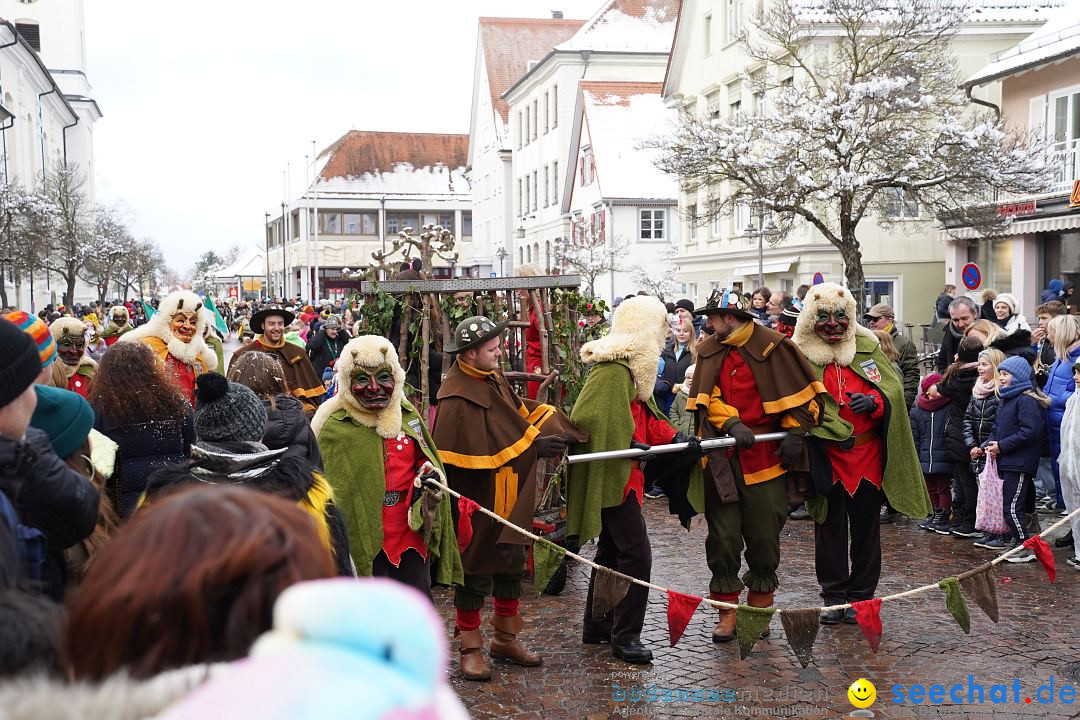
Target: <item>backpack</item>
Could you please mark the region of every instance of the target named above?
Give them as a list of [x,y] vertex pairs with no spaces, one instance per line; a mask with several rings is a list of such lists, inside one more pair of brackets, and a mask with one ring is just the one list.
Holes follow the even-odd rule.
[[14,507],[4,492],[0,492],[0,517],[11,530],[14,541],[16,561],[23,577],[37,583],[42,582],[45,557],[45,536],[40,530],[19,523]]

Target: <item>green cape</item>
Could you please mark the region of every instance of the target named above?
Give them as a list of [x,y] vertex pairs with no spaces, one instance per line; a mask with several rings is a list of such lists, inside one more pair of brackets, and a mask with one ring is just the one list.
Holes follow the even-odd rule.
[[[358,576],[371,576],[373,559],[381,551],[383,543],[382,510],[385,491],[383,440],[373,429],[359,424],[345,409],[340,409],[330,415],[318,436],[327,480],[333,488],[335,500],[344,517],[351,552]],[[437,509],[433,540],[427,549],[429,558],[434,567],[433,583],[446,585],[463,582],[463,572],[451,510],[449,495],[445,494]],[[403,399],[401,431],[418,443],[428,460],[442,472],[443,467],[427,429],[411,404]]]
[[[590,441],[575,447],[575,454],[626,449],[630,447],[635,425],[629,407],[637,395],[629,366],[624,360],[599,362],[592,367],[571,413],[570,420],[590,432]],[[601,528],[600,509],[621,505],[631,468],[630,459],[616,459],[571,465],[567,493],[567,538],[576,538],[579,546],[598,536]],[[689,496],[694,509],[701,513],[703,506],[703,486],[700,470],[692,473]],[[650,396],[646,404],[656,418],[669,422]]]
[[[885,465],[882,488],[892,507],[911,518],[923,519],[932,512],[905,404],[904,388],[889,359],[884,355],[875,339],[856,334],[856,355],[849,368],[880,391],[888,404],[885,417],[886,428]],[[852,425],[840,417],[838,404],[831,394],[826,393],[821,396],[825,400],[821,424],[811,429],[810,433],[813,437],[836,442],[847,439],[853,432]],[[827,505],[826,497],[816,496],[807,500],[807,510],[819,522],[824,521]],[[860,365],[871,360],[875,362],[881,374],[881,380],[873,383]],[[817,380],[823,380],[824,367],[810,363]]]

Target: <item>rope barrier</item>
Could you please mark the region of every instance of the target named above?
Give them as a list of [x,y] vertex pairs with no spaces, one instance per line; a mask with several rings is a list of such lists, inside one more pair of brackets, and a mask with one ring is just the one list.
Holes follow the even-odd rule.
[[[599,564],[566,549],[565,555],[598,571],[608,573],[634,584],[665,594],[672,590],[667,588],[633,577]],[[539,536],[512,523],[477,503],[477,510],[484,515],[534,541],[550,542]],[[882,603],[914,596],[933,590],[940,590],[939,584],[934,583],[898,593],[881,597]],[[1037,537],[1042,537],[1069,522],[1080,513],[1079,507],[1041,532]],[[994,558],[989,564],[996,565],[1004,561],[1009,557],[1025,549],[1022,544],[1018,545]],[[708,597],[702,597],[703,602],[719,609],[737,609],[740,605],[714,600]],[[445,483],[427,479],[426,484],[436,486],[445,491],[453,497],[459,499],[463,496],[449,487]],[[845,610],[853,606],[849,603],[820,607],[821,611]],[[776,608],[775,615],[782,615],[784,608]]]

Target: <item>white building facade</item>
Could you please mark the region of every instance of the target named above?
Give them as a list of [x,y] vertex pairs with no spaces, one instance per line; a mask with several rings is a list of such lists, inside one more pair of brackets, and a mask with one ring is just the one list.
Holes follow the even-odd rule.
[[[844,282],[844,266],[838,251],[808,224],[796,228],[783,242],[774,246],[759,234],[746,232],[752,221],[746,209],[723,217],[705,217],[710,198],[704,193],[679,194],[681,290],[698,304],[716,287],[732,287],[750,291],[758,284],[759,266],[769,289],[793,292],[800,284],[809,284],[818,272],[827,281]],[[668,105],[683,113],[723,116],[741,112],[757,112],[769,99],[755,93],[753,84],[742,81],[764,70],[742,52],[738,38],[753,30],[749,21],[752,5],[748,0],[683,0],[663,92]],[[932,219],[918,208],[901,202],[887,205],[894,225],[888,230],[873,219],[863,220],[858,230],[867,282],[866,303],[887,302],[895,307],[898,320],[919,324],[931,321],[933,302],[952,273],[946,271],[945,244],[940,242]],[[961,28],[952,48],[963,76],[983,67],[993,53],[1007,49],[1045,23],[1049,11],[1065,0],[978,0],[971,20]],[[980,88],[975,96],[990,102],[1000,102],[1000,83],[993,83]],[[787,78],[769,78],[778,83],[801,82],[798,72]],[[753,218],[753,223],[760,231],[761,219]],[[810,9],[813,0],[799,0]]]
[[[304,193],[281,206],[281,214],[266,213],[269,294],[278,297],[299,297],[310,301],[343,297],[360,284],[343,271],[358,271],[375,265],[371,253],[391,250],[399,232],[410,226],[417,236],[424,224],[443,225],[455,235],[457,259],[452,263],[436,258],[434,276],[444,278],[471,273],[473,236],[470,185],[465,175],[468,135],[457,134],[375,132],[351,130],[317,157],[317,181]],[[316,271],[318,275],[318,297],[314,296]],[[318,228],[313,219],[318,211]]]
[[673,222],[678,198],[678,183],[655,166],[657,152],[642,145],[674,124],[675,112],[664,105],[661,95],[661,83],[581,81],[575,103],[570,146],[565,166],[570,168],[563,181],[561,212],[571,220],[570,245],[579,247],[593,241],[603,246],[608,268],[592,288],[596,296],[608,301],[642,289],[635,277],[636,272],[660,273],[673,249]]
[[[15,181],[28,190],[36,189],[42,175],[65,162],[78,168],[84,179],[83,190],[92,204],[94,197],[93,124],[103,116],[93,97],[86,70],[83,2],[79,0],[28,3],[15,0],[0,0],[0,122],[0,172],[3,182]],[[57,299],[60,290],[46,273],[22,279],[17,290],[6,266],[3,274],[13,301],[23,308],[36,310]],[[75,301],[95,300],[97,294],[94,288],[80,281],[76,288]]]
[[512,200],[512,150],[509,129],[509,107],[501,95],[536,62],[543,58],[557,44],[570,38],[582,24],[582,20],[483,17],[479,21],[474,70],[467,170],[472,188],[474,228],[473,269],[477,277],[508,274],[514,265],[512,235],[515,228]]
[[512,227],[508,245],[508,264],[534,263],[544,270],[551,270],[555,264],[557,247],[570,237],[571,226],[568,213],[563,210],[563,195],[567,173],[572,173],[570,147],[573,141],[573,114],[580,81],[604,81],[660,82],[663,76],[674,31],[678,2],[674,0],[609,0],[567,40],[555,46],[502,94],[507,103],[512,157],[509,189]]

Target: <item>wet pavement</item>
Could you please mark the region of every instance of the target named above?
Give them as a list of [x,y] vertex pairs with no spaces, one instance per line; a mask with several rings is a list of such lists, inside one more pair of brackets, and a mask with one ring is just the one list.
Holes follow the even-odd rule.
[[[971,614],[971,634],[966,636],[945,609],[944,593],[938,591],[882,605],[884,636],[878,653],[872,652],[858,626],[821,627],[814,649],[814,662],[803,670],[787,644],[779,618],[773,618],[770,638],[760,641],[746,661],[739,661],[736,643],[717,645],[710,641],[716,611],[699,606],[678,646],[669,648],[665,597],[652,592],[642,640],[655,652],[652,665],[635,666],[611,658],[609,646],[582,645],[579,638],[589,569],[574,563],[562,595],[535,597],[528,582],[521,609],[528,625],[521,639],[544,656],[543,667],[527,669],[495,661],[491,682],[466,682],[460,678],[452,639],[451,683],[475,718],[532,719],[638,717],[670,718],[847,717],[855,709],[847,699],[848,686],[862,676],[876,686],[878,699],[869,709],[879,718],[1080,718],[1080,697],[1072,705],[1061,702],[1063,684],[1080,689],[1080,625],[1074,616],[1080,596],[1080,573],[1065,564],[1066,550],[1054,549],[1059,575],[1052,585],[1039,563],[999,564],[994,573],[1001,618],[996,625],[966,596]],[[882,526],[883,574],[878,596],[915,588],[981,565],[995,556],[965,540],[926,533],[907,520]],[[653,583],[686,593],[707,593],[703,518],[695,518],[688,534],[666,511],[665,501],[647,501],[645,512],[653,547]],[[814,571],[812,523],[790,521],[783,531],[778,606],[819,607]],[[937,682],[946,687],[943,704],[894,703],[893,685],[929,687]],[[635,692],[677,690],[706,692],[716,687],[721,701],[632,701]],[[957,698],[967,701],[969,679],[985,691],[982,705],[951,701],[948,687],[961,683]],[[434,596],[450,630],[454,626],[450,591],[437,589]],[[1055,703],[1040,704],[1037,692],[1054,680]],[[994,684],[1005,685],[1005,703],[993,704],[991,695]],[[490,639],[489,606],[483,611],[485,640]],[[1060,518],[1042,515],[1043,527]],[[590,544],[581,553],[590,558],[596,547]],[[1014,680],[1019,680],[1018,703],[1014,703]]]

